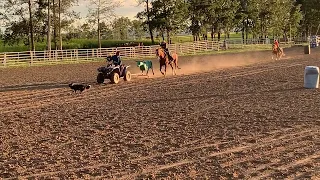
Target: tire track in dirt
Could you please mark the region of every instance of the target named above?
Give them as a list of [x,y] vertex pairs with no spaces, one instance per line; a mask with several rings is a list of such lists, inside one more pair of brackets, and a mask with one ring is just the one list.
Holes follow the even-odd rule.
[[[270,150],[266,150],[259,148],[254,148],[244,157],[236,157],[226,158],[222,160],[221,165],[223,168],[230,167],[240,164],[246,163],[250,163],[258,158],[266,157],[271,158],[276,158],[280,152],[284,151],[283,153],[293,152],[294,150],[296,153],[295,149],[298,149],[298,151],[303,151],[309,147],[305,146],[313,143],[313,141],[305,141],[297,143],[297,141],[290,141],[286,139],[284,141],[278,144],[272,144],[272,149]],[[253,173],[249,168],[246,176]],[[283,146],[283,143],[291,143],[288,145]],[[266,166],[270,166],[270,164],[265,164]],[[275,165],[274,163],[271,165]]]
[[[278,164],[273,164],[274,166],[266,172],[262,172],[261,175],[255,176],[251,178],[258,179],[264,179],[268,177],[272,177],[277,173],[281,172],[281,174],[282,174],[289,171],[293,168],[297,168],[298,165],[306,165],[310,164],[317,161],[315,160],[320,158],[320,152],[317,152],[312,155],[305,157],[302,158],[285,165],[283,165],[278,167],[276,165]],[[287,176],[291,176],[289,175],[284,175]],[[301,151],[300,148],[299,151]],[[276,167],[274,167],[275,165]]]
[[316,168],[307,170],[305,168],[301,168],[300,172],[298,172],[288,176],[286,179],[293,179],[297,180],[304,179],[316,179],[314,180],[320,179],[320,163],[315,162],[314,167]]
[[[206,153],[205,156],[194,157],[191,159],[186,159],[178,161],[179,162],[163,165],[154,165],[153,164],[154,168],[145,168],[141,172],[137,173],[132,173],[128,175],[127,173],[117,173],[112,175],[117,176],[117,179],[131,179],[144,174],[161,171],[167,169],[184,165],[194,163],[200,160],[215,157],[222,157],[231,153],[241,152],[247,150],[257,148],[261,148],[279,143],[280,143],[284,140],[288,141],[297,140],[304,137],[309,136],[316,130],[316,128],[312,129],[305,130],[301,132],[295,132],[286,133],[286,135],[276,137],[277,135],[268,137],[261,139],[257,143],[247,144],[242,146],[238,146],[225,149],[221,149],[212,153]],[[129,160],[130,161],[126,163],[130,163],[141,164],[141,161],[146,161],[144,160],[152,161],[152,159],[164,158],[167,156],[172,156],[180,153],[185,154],[191,153],[193,151],[199,151],[205,148],[209,148],[218,146],[228,142],[222,142],[224,143],[205,144],[201,146],[197,146],[190,148],[185,148],[178,150],[161,154]],[[26,176],[21,176],[17,177],[25,179],[37,177],[51,176],[59,174],[63,174],[67,172],[76,172],[85,170],[90,169],[95,169],[103,167],[109,164],[97,164],[96,165],[77,168],[66,169],[62,171],[46,172],[34,174]],[[294,129],[288,128],[289,131]],[[280,131],[275,131],[276,134]],[[150,163],[147,164],[150,167]],[[8,179],[13,179],[12,177]]]
[[[286,163],[291,160],[291,157],[287,157],[285,156],[291,153],[303,153],[308,151],[310,147],[313,143],[312,141],[306,141],[300,142],[284,140],[284,141],[278,144],[271,144],[278,147],[273,147],[273,149],[268,151],[266,150],[254,151],[258,149],[252,149],[253,153],[252,157],[248,158],[246,153],[245,158],[239,158],[235,160],[230,162],[231,163],[222,167],[229,167],[234,169],[233,165],[236,166],[235,171],[239,172],[239,175],[243,177],[250,177],[254,174],[253,178],[262,174],[269,177],[271,176],[266,174],[265,175],[263,171],[270,171],[270,166],[273,169],[277,167],[282,165],[280,164]],[[238,168],[237,165],[241,167],[245,166],[247,168]],[[300,139],[295,139],[298,140]]]
[[[284,139],[288,141],[291,140],[296,140],[296,139],[305,137],[310,135],[309,133],[311,133],[317,129],[311,129],[313,130],[308,130],[301,132],[292,134],[288,134],[281,136],[276,139],[271,138],[266,140],[262,140],[261,142],[247,145],[234,147],[229,149],[224,149],[223,151],[219,152],[210,153],[209,155],[195,158],[195,160],[191,159],[186,159],[179,161],[178,162],[159,166],[153,165],[152,164],[153,168],[149,168],[145,169],[141,172],[128,175],[119,175],[122,176],[118,179],[131,179],[135,178],[144,174],[148,174],[161,171],[167,169],[180,166],[194,163],[200,160],[204,160],[209,158],[227,155],[228,154],[241,152],[246,150],[250,150],[254,148],[260,147],[265,147],[271,144],[280,143]],[[306,135],[303,133],[307,133],[307,134]],[[147,165],[150,167],[150,164]],[[164,158],[163,156],[160,158]],[[297,137],[295,136],[300,135]]]

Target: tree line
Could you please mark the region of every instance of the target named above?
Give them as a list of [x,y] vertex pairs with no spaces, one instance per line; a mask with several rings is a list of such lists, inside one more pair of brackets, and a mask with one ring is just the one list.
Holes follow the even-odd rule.
[[[88,14],[85,21],[79,26],[73,26],[72,23],[82,19],[76,12],[72,11],[72,7],[77,5],[78,0],[2,0],[0,3],[0,22],[6,27],[4,31],[0,31],[0,37],[4,43],[10,45],[23,42],[31,50],[35,50],[35,43],[42,42],[47,44],[47,49],[63,49],[63,41],[70,39],[80,38],[89,39],[96,38],[100,48],[101,46],[101,39],[112,39],[123,40],[133,37],[141,39],[148,33],[153,44],[155,41],[155,37],[159,35],[162,39],[170,42],[171,37],[178,33],[185,32],[192,34],[195,41],[201,39],[213,38],[221,39],[221,34],[224,33],[227,39],[231,32],[241,32],[243,40],[251,38],[265,38],[269,36],[287,39],[297,37],[305,37],[316,34],[320,26],[320,0],[138,0],[140,4],[144,6],[145,10],[137,14],[137,20],[131,20],[125,17],[117,18],[114,11],[122,3],[112,0],[90,0],[90,5]],[[113,19],[113,21],[104,21],[106,20]]]
[[148,27],[151,39],[153,39],[153,32],[158,32],[163,38],[170,42],[170,36],[182,30],[189,30],[192,34],[195,40],[201,39],[201,34],[206,39],[207,34],[211,34],[212,40],[216,35],[219,40],[222,32],[229,35],[231,31],[241,32],[243,40],[247,39],[250,34],[254,38],[264,38],[270,35],[277,38],[282,37],[285,39],[296,37],[305,37],[317,33],[320,23],[320,0],[139,0],[146,6],[145,10],[137,15]]

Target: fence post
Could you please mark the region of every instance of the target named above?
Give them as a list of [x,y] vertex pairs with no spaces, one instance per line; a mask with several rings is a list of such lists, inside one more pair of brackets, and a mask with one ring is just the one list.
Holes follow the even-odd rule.
[[5,52],[4,54],[4,58],[3,63],[6,68],[6,58],[7,60],[6,56],[7,56]]
[[30,62],[30,66],[34,65],[33,64],[33,51],[30,51],[30,57],[31,61]]
[[195,43],[193,43],[193,54],[196,54]]
[[86,60],[89,60],[89,50],[87,48],[86,53]]
[[153,53],[152,50],[151,46],[149,46],[149,52],[148,57],[151,57]]

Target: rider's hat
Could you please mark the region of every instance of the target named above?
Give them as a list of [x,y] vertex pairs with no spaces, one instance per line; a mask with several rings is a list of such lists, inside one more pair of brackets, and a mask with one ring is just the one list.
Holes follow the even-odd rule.
[[163,40],[160,44],[161,47],[166,47],[166,42],[164,41]]

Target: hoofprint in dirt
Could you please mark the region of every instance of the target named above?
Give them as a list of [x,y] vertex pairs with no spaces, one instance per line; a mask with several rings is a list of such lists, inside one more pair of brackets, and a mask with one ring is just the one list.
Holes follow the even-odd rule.
[[113,179],[169,178],[248,179],[270,178],[277,179],[289,178],[306,179],[319,179],[320,155],[320,120],[320,102],[318,90],[307,90],[303,88],[303,72],[306,65],[320,65],[319,58],[320,52],[305,56],[301,55],[281,61],[189,75],[154,79],[147,79],[113,86],[109,85],[97,86],[81,95],[73,95],[70,90],[63,87],[0,92],[0,111],[1,115],[0,128],[1,149],[0,160],[0,177],[5,179],[26,178],[47,179],[51,178],[72,179],[82,178]]

